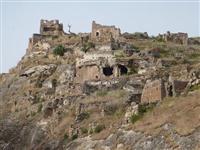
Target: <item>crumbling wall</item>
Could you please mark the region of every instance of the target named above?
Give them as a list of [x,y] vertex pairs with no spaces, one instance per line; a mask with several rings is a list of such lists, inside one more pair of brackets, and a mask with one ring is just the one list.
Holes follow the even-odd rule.
[[169,42],[169,41],[172,42],[179,44],[187,45],[188,43],[188,35],[189,34],[180,32],[176,33],[171,33],[168,31],[167,33],[163,35],[163,37],[164,41]]
[[43,37],[41,36],[43,35],[37,34],[33,34],[33,35],[30,39],[29,37],[28,49],[27,47],[27,52],[30,52],[33,48],[33,47],[37,42],[41,41]]
[[143,90],[141,99],[141,103],[150,103],[159,101],[163,99],[166,95],[164,82],[160,79],[156,79],[158,80],[151,81],[147,81]]
[[97,24],[96,23],[94,20],[92,23],[92,26],[91,39],[98,42],[102,42],[106,43],[111,42],[114,38],[114,40],[118,40],[121,33],[120,34],[120,29],[115,27],[116,26],[108,26]]
[[77,77],[76,81],[80,83],[81,82],[83,82],[87,80],[97,80],[106,79],[110,78],[117,77],[128,74],[128,67],[127,67],[131,61],[126,59],[117,59],[112,56],[114,55],[108,54],[103,54],[99,53],[101,54],[86,54],[82,57],[84,58],[77,58],[76,61],[76,71]]
[[185,89],[188,83],[188,81],[186,81],[174,80],[172,83],[173,92],[173,96],[177,96],[181,94]]
[[45,20],[41,20],[40,23],[40,34],[45,35],[60,35],[64,34],[63,28],[63,24],[59,23],[59,21],[57,20],[49,20],[51,21]]

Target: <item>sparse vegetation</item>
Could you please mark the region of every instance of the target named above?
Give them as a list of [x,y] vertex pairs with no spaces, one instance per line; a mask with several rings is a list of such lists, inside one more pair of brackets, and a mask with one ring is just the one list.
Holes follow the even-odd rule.
[[38,106],[37,113],[38,111],[38,113],[42,111],[42,108],[43,106],[41,102]]
[[98,96],[102,97],[108,94],[108,91],[104,90],[99,90],[101,91],[97,91],[96,94]]
[[123,51],[124,50],[116,50],[114,53],[115,57],[118,58],[125,57],[125,55]]
[[80,129],[82,134],[87,134],[88,133],[88,129],[84,127],[81,127]]
[[132,123],[134,123],[143,117],[143,115],[149,111],[151,111],[155,105],[155,103],[150,103],[152,104],[142,104],[138,105],[138,114],[133,114],[130,119]]
[[69,137],[67,133],[65,133],[63,138],[65,139],[63,140],[67,140]]
[[189,55],[189,59],[196,59],[200,58],[200,54],[198,53],[193,53]]
[[81,49],[81,51],[85,52],[86,53],[89,49],[94,48],[95,48],[95,44],[91,42],[86,42],[88,43],[84,43]]
[[78,138],[78,134],[74,134],[73,136],[72,134],[71,140],[74,140]]
[[166,58],[170,56],[170,52],[168,50],[164,50],[164,49],[160,51],[160,54],[161,58]]
[[[172,126],[173,131],[172,135],[187,135],[188,141],[196,137],[200,123],[199,117],[200,111],[200,85],[193,85],[199,82],[200,50],[198,45],[189,44],[183,45],[174,41],[164,42],[163,39],[149,38],[146,33],[127,34],[127,39],[122,37],[123,33],[118,39],[118,34],[109,34],[109,30],[105,30],[106,34],[102,34],[103,30],[99,30],[93,33],[81,33],[77,35],[57,32],[53,32],[52,25],[58,21],[53,21],[50,29],[44,30],[56,34],[56,36],[50,35],[35,35],[32,37],[33,43],[33,48],[29,47],[28,52],[19,63],[16,68],[11,69],[10,73],[0,74],[0,94],[3,98],[0,105],[0,118],[3,118],[0,123],[3,133],[0,137],[10,136],[3,139],[3,143],[10,143],[9,147],[18,147],[19,140],[22,144],[27,143],[26,147],[36,148],[29,143],[23,141],[24,137],[20,136],[26,134],[24,138],[31,139],[36,139],[36,145],[38,149],[55,146],[55,149],[64,148],[80,149],[77,145],[83,146],[88,142],[87,149],[92,144],[88,143],[94,139],[98,150],[99,142],[105,144],[104,139],[113,138],[117,137],[117,142],[112,143],[111,148],[118,147],[118,143],[123,143],[125,148],[129,146],[124,144],[130,142],[134,145],[132,138],[139,136],[136,141],[144,140],[145,143],[147,139],[146,133],[152,137],[161,138],[167,144],[171,135],[169,132]],[[182,80],[189,81],[190,89],[182,85],[187,85],[187,82],[180,82],[175,80]],[[158,104],[140,104],[146,102],[153,101],[158,100]],[[164,89],[168,96],[163,98],[160,94]],[[175,148],[179,148],[179,142],[175,141]],[[40,132],[40,129],[46,129],[47,132]],[[184,144],[186,138],[177,138],[185,140],[182,143]],[[154,84],[153,80],[160,80]],[[126,135],[130,133],[128,141]],[[131,128],[135,133],[129,132]],[[104,36],[108,36],[104,42]],[[88,136],[92,137],[88,140],[86,137]],[[80,137],[80,140],[72,141]],[[168,147],[174,148],[174,144]],[[10,126],[13,121],[14,127]],[[20,145],[19,149],[25,148]],[[80,142],[87,140],[84,144]],[[34,41],[35,36],[38,42]],[[140,67],[141,72],[137,73]],[[150,143],[153,144],[157,143],[157,141]],[[144,95],[146,89],[147,96]],[[33,128],[35,126],[41,128]],[[53,47],[51,51],[48,50]],[[37,134],[30,134],[33,132]]]
[[132,44],[131,43],[130,48],[134,50],[138,50],[139,52],[139,47],[136,46]]
[[63,56],[65,52],[65,50],[64,46],[60,45],[56,46],[53,50],[53,54],[56,55]]
[[30,113],[31,117],[33,117],[37,114],[35,113],[37,112],[31,111],[31,115]]
[[142,118],[142,115],[138,114],[133,114],[130,119],[132,124],[133,123],[134,123],[141,118]]
[[128,72],[128,75],[130,75],[138,73],[138,69],[134,67],[131,67]]
[[115,111],[114,115],[118,118],[122,117],[125,113],[125,107],[121,107],[119,108]]
[[83,112],[78,115],[78,120],[81,121],[85,119],[88,119],[90,115],[89,114],[88,112]]
[[199,90],[200,89],[200,85],[194,85],[192,86],[191,86],[189,90],[192,91]]
[[100,124],[96,126],[94,130],[95,133],[100,133],[104,128],[105,130],[105,125],[104,124]]

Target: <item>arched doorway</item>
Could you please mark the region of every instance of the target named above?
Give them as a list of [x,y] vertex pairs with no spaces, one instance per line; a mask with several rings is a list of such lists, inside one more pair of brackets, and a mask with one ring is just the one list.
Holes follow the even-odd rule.
[[126,75],[128,72],[127,66],[126,68],[124,65],[118,65],[119,71],[120,71],[120,75]]

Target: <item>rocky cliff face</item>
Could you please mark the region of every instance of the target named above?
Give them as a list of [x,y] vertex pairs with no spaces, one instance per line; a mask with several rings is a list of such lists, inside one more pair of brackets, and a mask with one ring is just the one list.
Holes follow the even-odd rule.
[[[42,21],[42,30],[40,34],[34,34],[29,42],[29,46],[26,53],[16,67],[12,68],[9,73],[0,74],[0,149],[8,150],[47,149],[53,150],[62,149],[67,149],[71,150],[76,149],[84,150],[93,149],[107,150],[112,149],[122,150],[127,149],[183,149],[187,150],[194,149],[200,149],[200,120],[199,116],[200,110],[200,64],[199,60],[200,56],[200,45],[196,42],[190,42],[186,45],[179,44],[167,41],[160,41],[159,37],[153,38],[146,36],[138,36],[126,33],[118,35],[117,40],[110,37],[111,32],[107,38],[111,38],[109,43],[96,42],[90,38],[90,34],[66,34],[62,29],[62,25],[57,21]],[[93,36],[97,35],[93,32]]]

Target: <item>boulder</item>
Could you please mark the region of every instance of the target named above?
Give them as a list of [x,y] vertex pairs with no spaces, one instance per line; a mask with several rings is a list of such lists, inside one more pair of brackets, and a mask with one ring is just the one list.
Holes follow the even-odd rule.
[[27,70],[19,76],[24,76],[28,77],[33,76],[38,76],[42,73],[45,75],[49,76],[50,75],[54,72],[57,66],[58,65],[52,64],[48,64],[50,65],[41,65],[35,66]]

